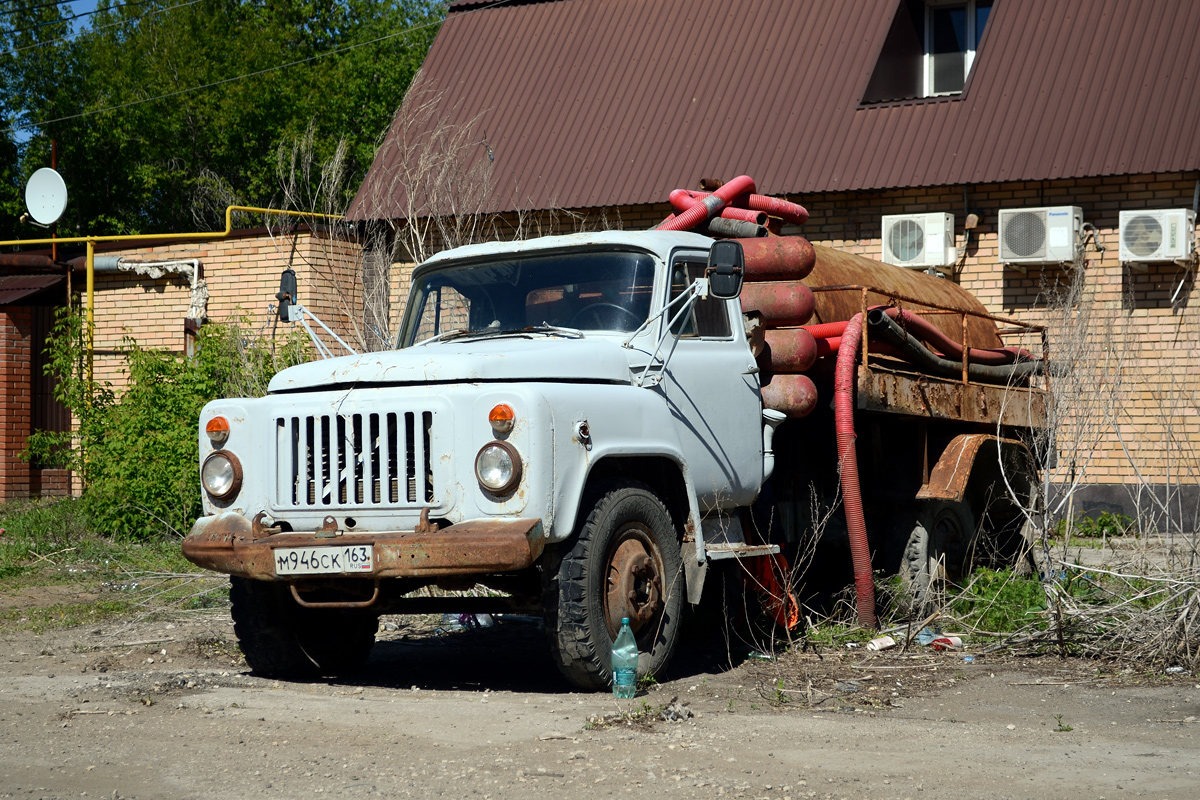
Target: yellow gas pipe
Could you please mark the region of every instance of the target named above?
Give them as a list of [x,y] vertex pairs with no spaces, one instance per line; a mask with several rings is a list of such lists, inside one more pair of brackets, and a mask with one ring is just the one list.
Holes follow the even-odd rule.
[[337,220],[344,218],[340,215],[335,215],[231,205],[227,207],[225,214],[225,231],[127,235],[111,235],[0,241],[0,246],[22,246],[42,244],[55,245],[86,242],[86,297],[87,311],[86,318],[87,328],[86,335],[88,358],[88,379],[90,384],[93,376],[92,370],[94,345],[93,336],[94,312],[94,266],[95,244],[99,242],[125,242],[179,240],[206,240],[226,238],[232,231],[232,212],[260,213],[268,215]]

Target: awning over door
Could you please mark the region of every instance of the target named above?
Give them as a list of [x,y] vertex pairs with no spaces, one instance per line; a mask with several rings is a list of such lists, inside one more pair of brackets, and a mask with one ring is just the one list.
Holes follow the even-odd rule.
[[37,274],[33,275],[10,275],[0,276],[0,306],[13,304],[24,299],[29,299],[40,292],[60,284],[65,281],[65,276],[52,274]]

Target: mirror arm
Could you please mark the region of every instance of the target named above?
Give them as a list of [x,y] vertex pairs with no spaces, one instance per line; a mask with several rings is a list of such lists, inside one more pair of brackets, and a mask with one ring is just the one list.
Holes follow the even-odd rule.
[[[631,349],[631,345],[634,339],[649,327],[665,315],[674,306],[682,301],[686,301],[696,289],[694,284],[669,302],[658,312],[649,318],[630,334],[630,336],[621,344],[625,349]],[[698,283],[703,279],[696,279]],[[707,287],[707,280],[705,284]]]
[[[638,386],[655,386],[661,381],[661,375],[674,352],[680,338],[679,334],[674,333],[674,326],[692,307],[699,298],[707,296],[708,283],[706,279],[698,278],[683,292],[670,302],[657,314],[646,322],[648,324],[664,316],[675,304],[680,303],[679,307],[668,319],[665,331],[661,334],[648,362],[636,380]],[[668,337],[672,338],[671,348],[661,360],[660,374],[652,378],[649,373],[659,355],[663,345]],[[627,346],[642,328],[638,329],[625,344]]]

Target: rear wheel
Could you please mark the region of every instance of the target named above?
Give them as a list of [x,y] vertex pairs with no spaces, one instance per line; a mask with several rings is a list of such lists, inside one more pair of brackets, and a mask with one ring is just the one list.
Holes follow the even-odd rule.
[[251,671],[265,677],[301,679],[345,675],[361,667],[369,657],[379,620],[372,614],[326,609],[305,608],[296,603],[286,583],[253,580],[232,576],[230,596],[236,636]]
[[611,650],[624,617],[628,617],[639,648],[638,677],[662,674],[672,654],[680,628],[684,592],[680,548],[670,516],[662,502],[644,485],[632,482],[612,485],[599,498],[572,539],[548,551],[543,567],[546,626],[554,661],[566,678],[581,689],[606,689],[611,683]]
[[910,601],[913,612],[919,614],[930,613],[944,597],[946,587],[960,584],[971,568],[975,536],[975,521],[970,507],[963,502],[937,501],[922,506],[913,527],[902,558],[900,571],[902,586]]

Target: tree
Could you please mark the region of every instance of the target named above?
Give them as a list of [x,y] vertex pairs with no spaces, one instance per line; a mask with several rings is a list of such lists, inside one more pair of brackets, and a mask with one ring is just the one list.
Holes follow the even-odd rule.
[[49,140],[58,141],[60,169],[71,190],[71,203],[59,229],[64,233],[125,233],[182,230],[221,223],[216,213],[230,202],[268,206],[277,196],[275,152],[280,143],[314,130],[314,146],[322,157],[333,154],[341,137],[348,137],[347,169],[354,187],[369,166],[374,148],[428,49],[445,9],[427,0],[338,0],[332,4],[303,0],[204,0],[191,4],[160,0],[118,5],[102,0],[88,30],[64,40],[71,23],[44,0],[16,0],[0,25],[13,47],[0,58],[0,75],[7,104],[0,112],[28,138],[19,147],[18,170],[23,176],[48,163]]

